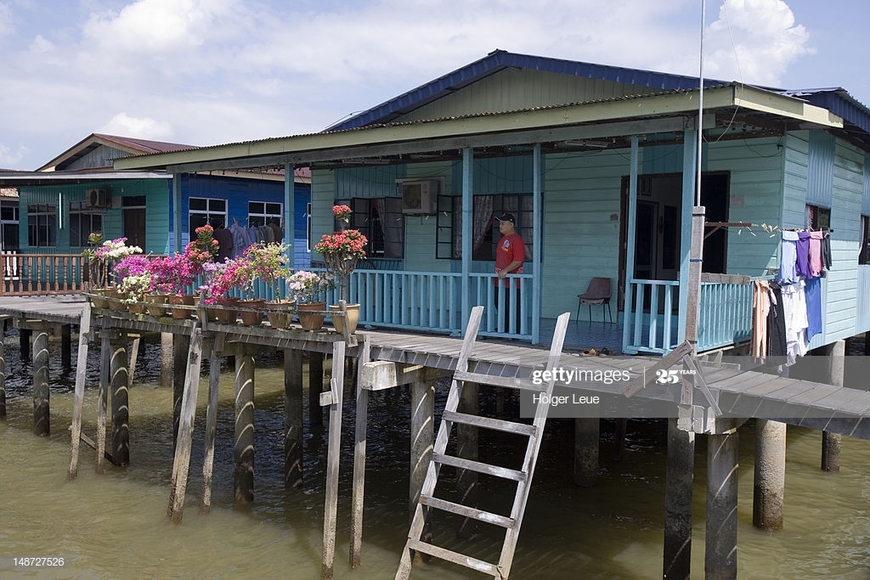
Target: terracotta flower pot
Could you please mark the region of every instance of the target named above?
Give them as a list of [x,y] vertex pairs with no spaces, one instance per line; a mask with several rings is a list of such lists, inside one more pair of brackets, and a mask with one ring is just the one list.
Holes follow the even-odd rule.
[[89,291],[90,297],[93,307],[97,308],[106,309],[109,307],[109,301],[105,298],[106,288],[100,288],[98,289],[92,289]]
[[324,312],[326,309],[326,302],[305,302],[303,303],[297,303],[296,307],[301,327],[305,330],[317,330],[321,328],[325,319],[325,313],[321,313],[313,314],[308,311]]
[[168,296],[164,294],[147,294],[144,299],[146,309],[149,315],[160,317],[165,316],[166,312],[166,308],[162,305],[167,304]]
[[238,317],[238,312],[235,308],[238,304],[239,300],[236,298],[225,297],[216,300],[214,304],[206,308],[207,315],[211,321],[221,324],[234,324]]
[[254,300],[240,300],[238,303],[240,310],[239,314],[242,320],[242,323],[249,326],[259,326],[263,320],[263,311],[265,307],[265,300],[256,299]]
[[[191,295],[170,295],[168,298],[168,303],[172,305],[193,307],[195,303],[195,297]],[[171,308],[171,314],[173,319],[187,319],[192,318],[195,312],[194,308]]]
[[288,301],[272,301],[266,303],[266,316],[271,327],[277,329],[283,329],[289,327],[294,314],[295,301],[292,300]]

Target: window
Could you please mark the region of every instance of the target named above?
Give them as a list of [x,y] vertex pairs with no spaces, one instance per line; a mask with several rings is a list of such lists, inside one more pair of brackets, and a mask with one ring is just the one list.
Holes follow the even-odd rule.
[[248,227],[259,227],[273,222],[281,226],[283,219],[283,203],[277,203],[257,202],[253,201],[248,203]]
[[56,247],[57,220],[57,206],[50,204],[33,204],[28,206],[28,245],[31,247]]
[[[383,198],[357,198],[341,201],[337,199],[336,204],[348,204],[352,210],[351,220],[349,227],[359,230],[368,240],[366,252],[368,258],[402,259],[404,255],[404,217],[402,211],[402,199],[397,197],[387,197]],[[347,226],[340,221],[335,222],[335,231]]]
[[84,201],[70,202],[70,218],[69,223],[70,237],[69,241],[70,247],[77,248],[83,248],[88,246],[88,237],[90,233],[97,232],[102,232],[102,213],[98,210],[87,208]]
[[860,249],[859,254],[858,263],[863,265],[870,264],[870,216],[862,215],[861,218]]
[[17,251],[19,248],[19,209],[16,201],[15,205],[3,205],[0,208],[0,228],[2,228],[2,250],[7,251]]
[[[510,213],[515,216],[517,233],[522,237],[525,244],[527,260],[531,260],[532,254],[533,226],[533,196],[529,194],[507,194],[503,195],[477,195],[473,196],[472,253],[472,260],[495,260],[496,246],[500,238],[494,217],[502,213]],[[436,258],[460,259],[462,248],[461,197],[439,197],[439,209],[436,239]]]
[[189,198],[189,233],[191,241],[196,238],[195,232],[196,228],[209,224],[215,227],[227,225],[227,202],[223,199],[197,198]]
[[810,205],[806,205],[805,220],[805,229],[817,230],[830,229],[831,209],[818,206]]

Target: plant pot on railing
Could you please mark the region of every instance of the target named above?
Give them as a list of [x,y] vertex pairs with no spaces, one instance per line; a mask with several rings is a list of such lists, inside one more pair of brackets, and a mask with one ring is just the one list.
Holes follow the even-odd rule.
[[89,291],[90,298],[94,308],[108,309],[109,305],[109,302],[105,295],[107,288],[94,288]]
[[263,320],[263,312],[266,301],[261,299],[250,299],[248,300],[241,300],[238,302],[239,312],[243,324],[249,326],[259,326]]
[[144,298],[145,307],[149,315],[157,317],[161,317],[166,315],[166,309],[164,305],[168,302],[168,296],[165,294],[153,293],[151,294],[147,294]]
[[105,295],[108,300],[109,309],[113,311],[126,311],[128,306],[124,301],[126,295],[121,292],[116,288],[112,287],[107,289]]
[[271,301],[266,303],[266,316],[271,327],[277,329],[284,329],[289,327],[294,315],[295,301],[291,300],[287,301]]
[[206,308],[206,314],[211,321],[221,324],[234,324],[238,317],[238,312],[236,308],[240,299],[232,297],[217,298],[213,304]]
[[[343,334],[345,322],[347,323],[348,330],[348,334],[353,334],[356,330],[358,324],[360,304],[346,304],[346,316],[332,316],[332,322],[335,329],[339,334]],[[341,305],[330,305],[328,309],[332,312],[341,312]]]
[[326,308],[326,302],[303,302],[296,305],[297,312],[302,329],[307,330],[319,330],[323,325],[326,316],[325,312]]
[[192,295],[170,295],[167,302],[171,305],[180,307],[171,308],[171,314],[173,319],[186,319],[193,318],[195,311],[194,307],[195,303],[195,297]]
[[145,314],[146,310],[146,304],[142,302],[133,302],[128,304],[128,309],[131,314]]

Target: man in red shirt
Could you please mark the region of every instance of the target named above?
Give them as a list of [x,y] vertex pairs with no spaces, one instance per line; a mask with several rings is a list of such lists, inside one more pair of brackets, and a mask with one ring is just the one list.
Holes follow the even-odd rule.
[[498,307],[502,311],[504,319],[504,331],[518,333],[521,329],[521,318],[520,279],[516,280],[515,286],[516,304],[516,324],[514,329],[510,329],[510,282],[504,277],[508,274],[522,274],[525,255],[525,245],[521,237],[516,230],[516,223],[514,215],[509,213],[504,213],[496,217],[501,236],[496,249],[495,271],[499,279],[503,281],[504,297]]

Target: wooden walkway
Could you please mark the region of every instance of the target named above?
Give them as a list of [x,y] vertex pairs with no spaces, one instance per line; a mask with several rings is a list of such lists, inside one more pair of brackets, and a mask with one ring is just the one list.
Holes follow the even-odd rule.
[[[870,440],[870,392],[751,371],[705,366],[703,370],[707,384],[718,398],[718,404],[727,418],[768,418],[794,425]],[[357,335],[367,335],[371,350],[370,360],[382,360],[408,365],[418,365],[446,371],[454,371],[463,340],[435,334],[430,335],[380,331],[358,331]],[[478,343],[469,361],[469,371],[493,376],[529,378],[533,371],[546,366],[549,351],[517,342],[491,340]],[[343,340],[341,335],[331,332],[313,333],[299,330],[273,330],[266,325],[259,327],[208,323],[203,330],[225,333],[225,341],[261,345],[279,349],[295,349],[327,353],[333,350],[332,343]],[[84,303],[80,297],[59,296],[55,297],[0,297],[0,314],[19,320],[38,320],[61,324],[78,325]],[[636,375],[659,361],[660,357],[583,356],[578,353],[564,353],[562,367],[579,371],[627,371]],[[189,335],[195,324],[194,320],[183,321],[117,312],[111,312],[111,327],[142,332],[165,332]],[[636,395],[636,399],[677,404],[680,399],[679,385],[662,385],[652,384]],[[605,397],[622,398],[624,383],[614,382],[609,385],[593,380],[584,382],[573,380],[569,386]],[[357,344],[348,343],[347,355],[355,357]]]

